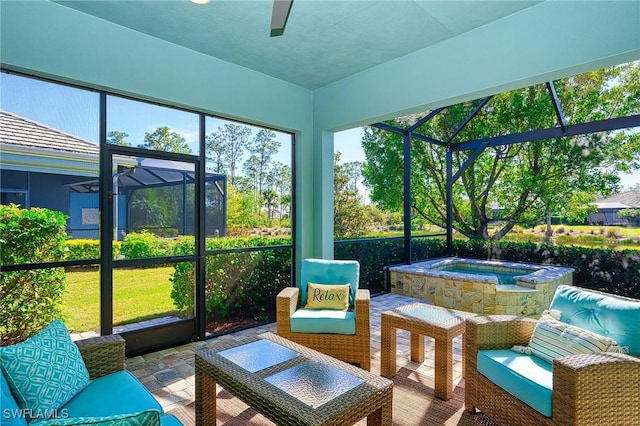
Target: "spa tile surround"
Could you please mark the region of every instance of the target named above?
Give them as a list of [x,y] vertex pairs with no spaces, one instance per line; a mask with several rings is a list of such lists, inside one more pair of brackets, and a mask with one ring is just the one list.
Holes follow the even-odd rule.
[[[457,258],[434,259],[409,265],[390,267],[390,285],[392,293],[431,301],[437,306],[481,314],[505,314],[538,317],[549,305],[557,287],[562,284],[573,285],[573,268],[534,264]],[[506,284],[499,283],[497,276],[486,275],[486,270],[492,270],[498,274],[520,272],[524,275],[517,276],[514,283]],[[453,266],[469,269],[463,272],[442,271],[438,268],[447,268]],[[475,267],[484,269],[482,274],[472,272]]]

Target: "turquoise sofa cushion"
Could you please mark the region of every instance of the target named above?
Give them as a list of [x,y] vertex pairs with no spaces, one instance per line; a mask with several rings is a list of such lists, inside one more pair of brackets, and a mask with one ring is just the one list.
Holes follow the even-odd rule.
[[[301,266],[300,282],[299,286],[300,290],[300,295],[299,306],[303,308],[307,300],[307,283],[310,282],[318,284],[350,284],[352,289],[351,294],[354,296],[359,285],[359,263],[354,260],[336,260],[314,259],[304,259]],[[350,302],[350,307],[354,304]]]
[[175,416],[168,414],[164,414],[166,415],[161,416],[161,426],[183,426],[183,425]]
[[69,417],[99,417],[141,412],[152,408],[163,414],[162,407],[141,383],[128,371],[122,370],[94,380],[86,388],[67,403],[64,407]]
[[55,320],[36,335],[23,342],[10,346],[0,347],[0,364],[11,389],[21,408],[25,409],[28,415],[35,418],[47,418],[89,384],[89,375],[77,346],[72,342],[68,330],[60,320]]
[[552,395],[553,385],[552,364],[534,356],[518,353],[508,350],[480,350],[477,355],[477,370],[495,384],[545,416],[552,417]]
[[593,292],[576,287],[563,285],[558,287],[549,308],[561,311],[561,321],[593,332],[615,340],[619,346],[628,348],[628,353],[640,357],[640,301],[635,301],[631,299],[623,299]]
[[4,375],[0,369],[0,409],[2,410],[0,414],[0,425],[5,426],[26,426],[27,424],[26,420],[22,411],[19,407],[11,391]]
[[32,422],[31,424],[35,426],[78,426],[82,425],[93,426],[160,426],[160,412],[156,410],[146,410],[141,412],[135,413],[96,417],[69,417]]
[[355,317],[353,311],[348,311],[330,310],[324,309],[320,310],[316,309],[299,309],[290,317],[290,328],[293,333],[327,333],[351,335],[355,335]]

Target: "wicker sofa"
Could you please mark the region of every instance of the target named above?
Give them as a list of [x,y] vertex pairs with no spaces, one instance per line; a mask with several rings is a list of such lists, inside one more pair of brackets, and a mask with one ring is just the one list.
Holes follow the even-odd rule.
[[[609,337],[628,348],[629,355],[609,352],[585,353],[554,358],[551,365],[535,356],[511,351],[514,345],[528,345],[538,322],[533,319],[511,316],[480,316],[468,319],[466,325],[465,403],[467,411],[479,410],[501,425],[640,425],[640,332],[640,300],[624,298],[570,286],[559,286],[549,308],[561,311],[560,321]],[[548,412],[531,402],[536,400],[546,402]]]
[[31,409],[18,408],[18,398],[11,391],[3,371],[0,371],[2,382],[2,399],[0,403],[2,410],[2,425],[39,425],[44,426],[73,425],[135,425],[140,424],[149,425],[178,426],[183,425],[175,416],[164,414],[161,406],[152,395],[132,374],[125,370],[125,343],[121,336],[113,335],[86,339],[75,342],[89,374],[89,384],[61,407],[55,410],[48,410],[48,415],[54,414],[54,418],[44,419],[41,412],[36,415]]

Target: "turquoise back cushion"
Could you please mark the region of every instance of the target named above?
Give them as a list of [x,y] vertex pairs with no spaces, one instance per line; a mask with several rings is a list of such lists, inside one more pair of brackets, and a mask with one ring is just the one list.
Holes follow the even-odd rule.
[[630,355],[640,356],[640,300],[624,298],[598,293],[572,286],[559,286],[550,305],[550,309],[558,309],[561,313],[561,321],[613,339],[622,347],[628,347]]
[[28,426],[24,416],[11,392],[11,391],[4,375],[0,368],[0,425],[5,426]]
[[22,409],[30,410],[32,417],[42,418],[53,415],[51,410],[57,410],[89,384],[89,374],[77,346],[72,342],[68,330],[60,320],[56,320],[36,335],[26,341],[10,346],[0,347],[0,365],[13,393]]
[[354,296],[359,284],[359,263],[354,260],[336,260],[314,259],[306,259],[302,261],[301,270],[301,274],[299,287],[300,289],[300,296],[299,305],[304,306],[307,299],[307,283],[311,282],[319,284],[351,284],[351,294]]

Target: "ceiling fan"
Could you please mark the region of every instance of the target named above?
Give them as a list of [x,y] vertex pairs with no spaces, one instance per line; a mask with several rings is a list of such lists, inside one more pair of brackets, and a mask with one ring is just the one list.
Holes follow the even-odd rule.
[[274,37],[283,35],[286,24],[288,19],[292,4],[293,4],[293,0],[274,0],[273,4],[271,24],[271,29],[270,36]]

